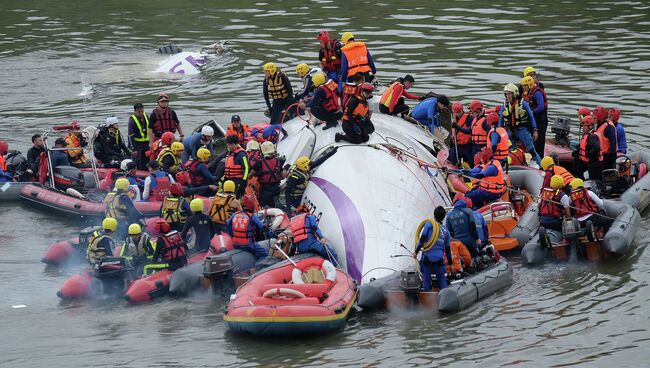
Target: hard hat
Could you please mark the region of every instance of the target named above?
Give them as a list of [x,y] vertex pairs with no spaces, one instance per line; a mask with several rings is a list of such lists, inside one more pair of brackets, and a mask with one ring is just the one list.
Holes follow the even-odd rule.
[[531,66],[530,66],[523,69],[523,77],[525,77],[529,75],[531,73],[536,73],[536,70]]
[[106,119],[106,124],[109,126],[119,123],[119,119],[118,118],[114,116],[111,116]]
[[225,193],[234,193],[236,186],[233,180],[228,180],[223,183],[223,188],[222,188]]
[[535,84],[535,83],[534,79],[530,76],[525,76],[527,77],[522,78],[520,82],[521,85],[524,86],[528,86],[529,88],[533,88]]
[[343,44],[347,44],[347,43],[350,39],[354,39],[354,35],[350,32],[344,32],[341,37],[341,41]]
[[594,124],[595,124],[595,120],[592,115],[588,115],[583,118],[582,123],[583,126],[590,126]]
[[201,134],[205,136],[210,136],[211,138],[214,134],[214,130],[212,127],[208,126],[203,126],[201,130]]
[[116,219],[111,217],[106,217],[102,222],[102,227],[104,230],[113,232],[117,229],[118,223]]
[[574,190],[575,190],[584,186],[584,182],[582,179],[576,178],[570,182],[570,187]]
[[462,113],[464,109],[462,102],[458,101],[457,101],[452,104],[452,112],[455,113]]
[[484,110],[484,105],[481,101],[477,100],[474,100],[470,102],[469,106],[469,110],[472,111]]
[[564,181],[561,175],[553,175],[550,180],[550,185],[552,189],[562,189],[564,186]]
[[263,69],[264,71],[268,71],[271,75],[275,74],[277,70],[277,68],[276,64],[272,62],[269,62],[263,65]]
[[370,83],[368,82],[363,82],[360,87],[361,91],[371,94],[374,90],[374,86]]
[[261,144],[261,150],[262,154],[266,157],[273,155],[275,152],[275,146],[272,142],[268,141],[266,141]]
[[120,165],[120,169],[123,171],[127,171],[127,168],[128,164],[134,162],[130,159],[125,159],[121,161]]
[[166,132],[162,134],[161,139],[161,140],[163,144],[168,146],[172,144],[174,142],[175,138],[174,133],[170,132]]
[[157,102],[164,101],[169,101],[169,98],[167,94],[165,93],[159,93],[158,97],[157,98]]
[[504,88],[504,92],[511,92],[516,96],[514,97],[518,96],[519,92],[518,88],[515,84],[511,83],[508,83]]
[[246,151],[249,151],[260,150],[260,145],[257,141],[253,139],[248,142],[246,146]]
[[202,200],[197,198],[195,199],[193,199],[190,203],[190,207],[192,211],[196,213],[198,212],[202,212],[204,207],[204,204]]
[[8,151],[9,147],[8,143],[5,141],[1,141],[0,139],[0,155],[6,155]]
[[493,151],[491,148],[487,147],[485,147],[481,152],[482,156],[481,159],[485,162],[486,162],[490,161],[493,157]]
[[609,111],[609,115],[610,119],[614,122],[618,122],[618,121],[620,118],[621,114],[621,110],[618,108],[611,108]]
[[582,115],[584,116],[591,115],[591,110],[587,107],[581,107],[576,111],[578,111],[578,115]]
[[206,161],[210,158],[211,154],[210,150],[202,147],[203,148],[199,148],[197,152],[197,158],[198,158],[202,161]]
[[142,232],[141,226],[139,224],[135,223],[131,224],[130,224],[128,228],[128,234],[131,235],[141,234]]
[[226,143],[229,144],[237,144],[239,141],[239,137],[235,134],[231,134],[227,136],[226,137]]
[[231,122],[241,122],[241,120],[240,116],[235,114],[236,115],[232,115],[231,120]]
[[159,233],[164,234],[168,233],[170,230],[171,229],[169,223],[167,223],[167,221],[163,219],[158,219],[155,224],[155,228]]
[[190,174],[186,171],[178,171],[175,176],[177,182],[181,184],[182,185],[188,185],[190,180]]
[[547,170],[549,166],[554,165],[555,163],[552,157],[548,156],[544,156],[546,157],[542,158],[541,162],[540,162],[542,170]]
[[328,43],[330,40],[329,32],[326,30],[321,30],[318,34],[316,38],[324,43]]
[[326,78],[325,74],[321,73],[317,73],[312,76],[312,82],[315,87],[318,87],[322,85],[326,82]]
[[114,187],[115,190],[123,191],[128,190],[130,184],[127,178],[120,178],[116,180]]
[[169,191],[172,195],[179,196],[183,194],[183,186],[179,183],[178,182],[170,185],[169,190]]
[[489,125],[493,125],[498,123],[499,119],[499,115],[493,112],[489,114],[488,114],[486,118],[486,120]]
[[184,150],[184,146],[183,143],[179,142],[173,142],[170,147],[172,152],[175,153],[177,153]]
[[242,197],[241,203],[242,207],[246,209],[253,210],[255,209],[255,202],[251,196],[247,195],[246,195]]
[[305,156],[300,156],[295,162],[296,167],[300,170],[304,172],[310,171],[309,170],[310,160],[309,158]]
[[608,116],[608,110],[601,106],[599,106],[594,109],[592,116],[593,115],[597,122],[601,122],[606,120]]
[[309,66],[305,63],[301,63],[296,66],[296,71],[300,78],[304,77],[309,71]]

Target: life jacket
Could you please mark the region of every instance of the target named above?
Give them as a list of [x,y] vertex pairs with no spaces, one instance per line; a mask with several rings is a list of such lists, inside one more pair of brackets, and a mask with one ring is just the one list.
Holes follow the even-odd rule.
[[262,162],[262,154],[260,150],[252,150],[246,152],[249,164],[249,167],[256,167],[258,162]]
[[[88,160],[85,155],[83,150],[65,150],[66,154],[70,157],[70,160],[73,165],[79,165],[88,162]],[[68,147],[80,148],[80,141],[76,133],[69,133],[65,138]]]
[[137,243],[134,242],[131,236],[127,236],[125,243],[120,252],[120,256],[136,257],[145,256],[151,256],[154,250],[152,246],[150,236],[146,233],[142,233]]
[[605,136],[604,132],[607,127],[611,126],[616,133],[616,127],[611,121],[607,121],[597,127],[595,133],[599,138],[600,142],[601,154],[610,154],[610,149],[612,144],[617,146],[617,139],[613,140],[615,141],[611,143],[610,139]]
[[486,119],[485,114],[477,119],[472,123],[472,127],[471,138],[473,143],[477,145],[486,145],[487,141],[488,132],[483,128],[483,124]]
[[321,89],[325,92],[325,99],[322,100],[321,105],[327,112],[332,112],[340,110],[339,99],[337,94],[338,84],[334,82],[334,81],[330,79],[323,85],[318,88]]
[[508,156],[511,160],[510,165],[518,165],[523,166],[527,165],[525,153],[527,153],[519,147],[517,147],[513,150],[509,150]]
[[547,216],[556,218],[561,219],[563,212],[563,207],[559,204],[560,198],[562,191],[558,189],[547,188],[543,188],[540,194],[539,216]]
[[452,263],[451,268],[449,264],[448,265],[447,256],[443,257],[446,266],[447,272],[459,272],[463,270],[462,265],[469,266],[472,260],[471,255],[465,246],[461,241],[457,240],[452,240],[450,244],[450,248],[452,255]]
[[[582,162],[587,163],[590,161],[589,156],[587,150],[587,146],[590,139],[596,138],[596,139],[600,145],[600,137],[592,131],[588,133],[583,135],[580,141],[579,148],[579,158]],[[598,154],[598,161],[601,162],[603,161],[603,151],[599,149]]]
[[293,239],[294,243],[297,243],[304,240],[308,238],[309,234],[311,234],[311,229],[306,228],[306,219],[308,214],[304,213],[293,217],[290,222],[290,229],[293,235]]
[[158,105],[153,111],[156,117],[156,120],[152,127],[153,134],[157,137],[161,137],[163,133],[168,132],[176,133],[177,126],[173,118],[172,110],[169,106],[164,112]]
[[[360,86],[356,84],[350,83],[344,83],[343,88],[341,96],[341,104],[344,108],[344,110],[347,106],[349,100],[352,96],[356,95],[360,95]],[[345,110],[344,113],[346,112]]]
[[479,183],[479,188],[489,192],[496,193],[503,193],[505,190],[504,185],[505,185],[503,168],[498,160],[493,159],[490,163],[482,165],[483,169],[489,165],[494,165],[498,171],[497,175],[493,176],[487,176],[483,177]]
[[244,246],[249,244],[250,240],[249,235],[249,229],[251,221],[252,213],[245,211],[236,212],[231,221],[233,235],[232,240],[234,245]]
[[[395,82],[389,86],[389,88],[385,91],[380,100],[380,105],[383,105],[388,108],[392,102],[393,98],[394,89],[396,85],[401,85],[403,84],[398,81]],[[402,96],[397,96],[397,98],[398,98]]]
[[198,159],[194,159],[186,162],[183,165],[187,170],[190,176],[191,181],[193,186],[197,187],[205,185],[205,178],[196,168],[203,162]]
[[302,195],[305,190],[310,178],[310,174],[309,173],[305,173],[299,170],[294,166],[294,167],[292,167],[289,173],[288,177],[295,175],[303,179],[301,184],[297,185],[294,189],[293,193],[291,193],[293,197],[303,196]]
[[340,70],[341,66],[341,60],[337,56],[337,51],[340,47],[340,44],[338,40],[330,40],[328,44],[329,47],[322,47],[321,50],[323,54],[321,61],[322,67],[324,71],[335,71]]
[[271,99],[275,100],[279,100],[284,99],[288,97],[288,90],[284,83],[282,76],[284,75],[282,72],[278,71],[275,74],[265,78],[265,82],[268,88],[268,93]]
[[226,136],[232,135],[236,135],[238,136],[238,140],[240,144],[244,142],[245,138],[245,135],[250,132],[250,129],[248,125],[242,124],[241,125],[241,129],[239,130],[235,129],[235,128],[231,123],[227,128]]
[[217,193],[214,197],[212,201],[211,208],[209,214],[212,219],[214,223],[225,225],[230,217],[235,211],[231,206],[231,204],[235,197],[233,194],[225,194]]
[[[161,168],[165,168],[168,172],[174,173],[179,169],[182,163],[180,158],[173,153],[169,147],[164,147],[160,152],[156,160],[159,164]],[[171,156],[173,160],[173,164],[166,169],[163,163],[165,156]]]
[[143,128],[141,123],[135,114],[130,116],[134,122],[137,129],[136,133],[133,138],[135,142],[149,142],[148,129],[150,124],[148,118],[146,114],[143,115],[145,124]]
[[258,172],[258,177],[259,183],[263,185],[276,184],[280,183],[281,179],[281,174],[282,168],[276,156],[271,158],[266,158],[262,159],[261,164],[261,169],[259,174]]
[[166,220],[170,225],[176,224],[177,225],[185,223],[188,214],[182,209],[185,199],[182,197],[167,196],[165,197],[161,206],[162,218]]
[[169,262],[186,257],[186,244],[183,239],[180,233],[174,230],[162,236],[158,239],[162,239],[163,243],[162,247],[159,254],[160,259],[164,262]]
[[514,112],[512,105],[509,103],[504,104],[502,111],[505,126],[510,128],[529,127],[530,123],[530,117],[527,112],[523,107],[523,100],[519,100],[514,106]]
[[145,152],[150,159],[151,160],[157,160],[158,157],[161,151],[165,148],[169,148],[169,147],[163,144],[161,139],[159,139],[152,142],[150,151]]
[[107,238],[112,240],[110,236],[102,231],[96,230],[90,237],[86,253],[87,259],[89,263],[93,264],[102,257],[106,256],[107,252],[103,245],[101,245],[102,240]]
[[537,108],[536,101],[534,98],[535,93],[539,90],[542,94],[544,103],[544,110],[548,110],[548,101],[546,93],[544,89],[539,88],[539,86],[535,85],[531,91],[530,90],[526,96],[526,99],[529,104],[531,108],[531,110],[533,110]]
[[502,127],[496,127],[488,132],[487,139],[487,147],[491,149],[492,145],[491,139],[490,137],[492,132],[498,133],[500,137],[500,140],[496,147],[496,148],[493,152],[494,159],[498,160],[502,160],[508,157],[509,151],[510,151],[508,143],[509,138],[506,130]]
[[587,191],[584,187],[572,191],[570,196],[574,209],[574,217],[579,218],[594,213],[598,213],[598,208],[594,201],[592,200]]
[[565,186],[570,184],[570,183],[575,177],[567,170],[560,166],[554,165],[553,167],[553,171],[550,176],[554,175],[558,175],[562,177]]
[[[369,110],[368,104],[366,100],[361,96],[357,94],[357,98],[359,103],[352,113],[353,116],[348,116],[347,105],[346,105],[344,114],[342,118],[343,121],[348,121],[352,120],[352,122],[359,122],[364,120],[368,114]],[[350,99],[348,99],[347,104],[350,104]]]
[[[49,172],[48,159],[48,157],[46,151],[44,151],[39,154],[39,164],[38,171],[39,183],[44,186]],[[4,163],[4,158],[2,158],[2,159]],[[5,165],[6,168],[6,162],[4,165]],[[3,169],[3,171],[7,171],[5,170]]]
[[149,199],[156,201],[163,201],[165,197],[169,194],[169,188],[171,184],[168,174],[162,171],[157,171],[150,174],[151,181],[150,188]]
[[372,71],[369,65],[368,55],[368,51],[364,42],[356,41],[352,42],[349,42],[340,49],[345,54],[348,64],[348,69],[347,76],[343,77],[349,77],[354,75],[358,73],[364,73]]
[[109,217],[114,218],[119,221],[120,220],[126,220],[128,216],[127,217],[128,210],[127,206],[121,202],[121,197],[124,195],[129,196],[125,193],[119,193],[115,191],[110,191],[112,192],[107,193],[103,201],[105,208],[105,217]]
[[245,151],[241,147],[237,147],[233,152],[228,153],[225,164],[225,171],[224,175],[226,179],[244,179],[244,173],[245,169],[243,165],[235,163],[235,158],[239,153]]
[[[472,138],[472,134],[465,133],[459,130],[456,130],[456,137],[452,137],[452,142],[455,141],[455,140],[457,136],[457,144],[462,145],[469,144]],[[469,128],[468,124],[467,122],[470,115],[466,113],[461,116],[457,123],[460,127],[465,128]]]

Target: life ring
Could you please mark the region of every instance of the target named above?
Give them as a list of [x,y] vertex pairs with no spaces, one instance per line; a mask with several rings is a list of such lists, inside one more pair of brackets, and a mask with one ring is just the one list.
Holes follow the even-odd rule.
[[292,282],[295,284],[304,284],[304,281],[302,279],[302,273],[313,267],[321,269],[325,275],[325,282],[331,284],[335,282],[336,278],[336,270],[334,266],[330,261],[320,258],[309,258],[298,262],[292,272]]
[[640,162],[639,167],[638,179],[640,179],[646,175],[648,171],[648,167],[645,163],[641,163]]
[[288,217],[285,212],[280,209],[276,208],[270,208],[259,211],[257,215],[262,218],[272,217],[273,218],[269,227],[273,231],[280,229],[284,229],[288,227],[290,222]]
[[268,290],[263,293],[263,297],[268,298],[288,300],[296,299],[305,298],[305,295],[300,291],[289,288],[273,288]]
[[53,131],[60,131],[75,130],[79,130],[80,128],[80,123],[76,121],[74,121],[68,124],[63,124],[57,125],[52,128]]
[[[415,244],[418,244],[420,240],[420,234],[425,225],[429,222],[433,224],[434,221],[431,219],[426,219],[420,223],[416,231],[415,236]],[[422,249],[429,249],[433,243],[434,238],[432,235],[422,247]]]

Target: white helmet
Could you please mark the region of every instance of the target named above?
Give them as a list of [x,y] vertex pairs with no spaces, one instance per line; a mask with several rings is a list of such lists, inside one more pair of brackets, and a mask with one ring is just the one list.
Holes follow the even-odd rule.
[[120,168],[122,171],[126,171],[127,169],[127,165],[132,162],[134,162],[130,159],[125,159],[121,161]]
[[318,67],[314,67],[309,71],[308,75],[310,78],[314,75],[319,73],[323,73],[323,71],[322,69]]
[[261,150],[262,154],[266,157],[269,157],[275,154],[275,146],[272,142],[268,141],[266,141],[261,144]]
[[106,123],[108,126],[112,125],[116,123],[118,123],[118,118],[114,116],[111,116],[106,119]]
[[214,131],[212,127],[208,126],[203,126],[201,130],[201,134],[205,136],[212,136],[214,135]]
[[246,151],[260,150],[260,144],[255,140],[251,140],[247,143],[246,147]]

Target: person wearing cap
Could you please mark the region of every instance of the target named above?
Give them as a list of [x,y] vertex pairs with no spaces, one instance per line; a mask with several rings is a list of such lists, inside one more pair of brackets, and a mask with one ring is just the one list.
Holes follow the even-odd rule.
[[[73,128],[66,136],[65,139],[67,144],[66,147],[71,148],[82,148],[87,146],[88,142],[79,130],[79,123],[75,121],[71,124]],[[90,165],[83,149],[70,149],[65,152],[69,155],[71,165],[78,167],[90,167]]]
[[450,106],[450,100],[444,95],[439,95],[436,97],[431,97],[424,100],[414,107],[410,115],[414,119],[420,123],[428,127],[431,132],[433,133],[435,129],[441,127],[440,114],[440,110],[448,111]]
[[617,153],[624,154],[624,156],[627,152],[627,141],[625,131],[623,125],[619,121],[621,114],[621,110],[618,108],[610,108],[608,112],[609,119],[614,125],[616,129],[617,145]]
[[117,117],[112,116],[106,119],[106,126],[101,127],[94,142],[94,151],[95,157],[101,161],[105,166],[118,167],[121,161],[131,156],[131,152],[123,140],[119,130],[119,122]]
[[541,158],[535,148],[534,142],[538,139],[538,130],[536,121],[531,109],[527,102],[519,97],[519,91],[517,86],[512,83],[508,83],[504,88],[505,101],[500,110],[498,127],[503,127],[507,130],[511,141],[515,144],[520,140],[527,150],[530,153],[539,167],[541,162]]
[[195,253],[209,249],[211,240],[217,232],[217,226],[213,223],[212,218],[203,212],[204,205],[203,200],[198,198],[191,200],[190,205],[192,215],[188,217],[182,229],[181,234],[183,239],[188,239],[187,234],[191,231],[193,241],[187,241],[190,253]]
[[194,133],[188,137],[183,140],[184,150],[181,156],[181,161],[185,162],[191,159],[197,159],[197,153],[200,148],[206,148],[211,152],[213,149],[213,143],[214,129],[208,125],[202,127],[201,131]]
[[314,93],[314,86],[312,80],[313,76],[318,73],[324,73],[321,68],[312,68],[310,69],[308,65],[304,63],[300,63],[296,68],[297,74],[301,79],[303,83],[303,88],[302,92],[296,93],[294,96],[294,102],[298,102],[301,101],[305,103],[309,103]]
[[368,50],[365,43],[360,41],[356,41],[353,34],[350,32],[346,32],[342,34],[341,41],[344,45],[341,49],[341,76],[343,81],[349,81],[353,76],[362,75],[366,82],[372,82],[376,73],[376,68],[371,54]]
[[248,180],[249,175],[251,170],[246,152],[239,144],[237,136],[229,135],[226,138],[228,152],[226,157],[224,174],[220,182],[222,183],[228,180],[234,181],[236,188],[235,193],[238,199],[244,195]]
[[149,133],[151,129],[149,119],[144,112],[144,107],[142,103],[137,103],[133,105],[134,113],[129,117],[128,126],[128,136],[129,146],[132,151],[133,159],[138,170],[146,170],[147,159],[146,154],[150,147],[150,138]]
[[[617,155],[618,145],[617,134],[615,125],[609,118],[609,112],[603,106],[599,106],[594,109],[593,114],[592,114],[596,124],[595,134],[599,136],[601,153],[603,157],[602,162],[602,170],[607,169],[614,169]],[[589,177],[593,179],[600,179],[600,176],[596,177]]]
[[238,138],[238,142],[240,145],[245,143],[245,138],[251,133],[251,128],[247,124],[243,124],[241,119],[239,115],[233,115],[231,118],[231,122],[227,128],[226,136],[232,135],[236,135]]
[[335,142],[344,141],[355,144],[366,143],[369,139],[369,134],[373,133],[375,128],[370,118],[369,101],[372,97],[372,92],[374,88],[371,83],[365,82],[360,86],[358,95],[353,96],[348,100],[347,104],[344,108],[343,122],[342,126],[343,134],[339,133],[335,133]]
[[56,168],[58,166],[70,166],[69,156],[67,154],[65,150],[59,150],[68,146],[64,138],[57,138],[55,141],[55,150],[49,151],[50,160],[51,162],[52,168]]
[[473,165],[473,153],[472,155],[473,145],[471,140],[472,136],[472,124],[474,119],[474,115],[464,111],[464,107],[461,101],[457,101],[452,104],[452,115],[453,119],[452,128],[451,143],[449,153],[449,161],[456,165],[461,166],[461,161],[467,163],[471,168]]
[[158,105],[152,112],[149,117],[150,127],[149,137],[153,137],[155,140],[160,139],[163,133],[167,132],[176,133],[177,130],[182,141],[184,137],[184,134],[179,120],[175,110],[169,107],[169,96],[165,93],[160,93],[157,98]]
[[264,76],[263,85],[263,93],[266,104],[269,110],[270,124],[279,124],[283,112],[293,100],[293,90],[289,78],[279,69],[275,63],[271,62],[268,62],[263,65]]
[[411,94],[407,90],[411,88],[415,82],[413,75],[407,74],[406,76],[398,78],[384,93],[381,98],[379,106],[379,111],[385,114],[396,115],[400,114],[403,115],[408,115],[409,107],[405,103],[404,97],[414,100],[422,101],[422,97]]

